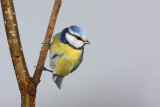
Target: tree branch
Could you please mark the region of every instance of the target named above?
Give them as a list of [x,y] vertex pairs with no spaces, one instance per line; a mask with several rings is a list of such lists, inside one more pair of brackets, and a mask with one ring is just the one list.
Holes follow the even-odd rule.
[[[18,29],[14,7],[13,2],[12,0],[1,0],[2,9],[4,20],[5,27],[8,41],[8,43],[13,64],[20,90],[21,94],[21,106],[24,107],[35,107],[36,90],[42,73],[42,70],[38,68],[36,68],[33,78],[30,77],[26,64],[22,48],[19,34]],[[53,32],[58,14],[61,4],[62,0],[55,0],[55,3],[53,8],[52,13],[48,27],[46,35],[44,41],[44,43],[46,42],[50,42],[52,37]],[[43,44],[38,61],[37,66],[44,66],[48,50],[48,46],[45,45],[45,44]]]
[[[54,29],[56,22],[56,21],[58,14],[62,1],[63,0],[55,0],[55,2],[52,12],[48,27],[44,41],[44,43],[47,43],[47,42],[50,43]],[[49,47],[47,45],[43,44],[42,48],[40,52],[39,60],[38,61],[37,66],[44,66],[44,65],[46,58]],[[37,67],[33,76],[34,81],[36,86],[37,86],[40,81],[40,78],[42,73],[42,69],[41,69]]]
[[20,90],[21,90],[21,96],[22,94],[21,100],[22,98],[22,104],[29,106],[28,102],[29,98],[28,94],[26,94],[27,90],[26,88],[28,85],[28,81],[27,81],[30,77],[30,75],[29,75],[25,60],[23,53],[22,47],[21,45],[20,38],[18,30],[18,26],[17,24],[15,12],[13,2],[12,0],[1,0],[2,9],[4,20],[5,27],[8,41],[8,43],[10,51],[11,57],[13,64],[16,75]]

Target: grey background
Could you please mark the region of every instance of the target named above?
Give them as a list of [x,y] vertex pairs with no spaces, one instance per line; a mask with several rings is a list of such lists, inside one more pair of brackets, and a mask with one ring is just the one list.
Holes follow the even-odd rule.
[[[52,74],[44,71],[37,91],[37,107],[160,107],[160,11],[160,0],[64,0],[58,17],[54,34],[60,32],[62,29],[71,25],[78,25],[84,29],[88,38],[91,43],[92,44],[85,47],[84,59],[80,67],[73,73],[65,78],[62,90],[58,90],[51,78]],[[35,69],[34,67],[37,63],[41,46],[45,35],[54,1],[55,0],[14,0],[17,19],[23,48],[30,75],[32,75]],[[17,83],[11,60],[7,41],[3,22],[2,11],[0,11],[0,54],[0,63],[1,67],[0,82],[0,107],[20,107],[20,94]],[[47,55],[45,66],[49,68],[49,58]]]

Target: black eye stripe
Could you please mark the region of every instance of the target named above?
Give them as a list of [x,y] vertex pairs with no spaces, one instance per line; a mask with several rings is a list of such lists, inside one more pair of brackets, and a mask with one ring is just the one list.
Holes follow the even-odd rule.
[[76,38],[79,40],[83,40],[81,38],[76,36]]
[[85,42],[82,38],[76,35],[72,34],[69,32],[68,33],[73,36],[79,40],[83,41],[84,42]]
[[82,38],[75,35],[74,35],[77,39],[82,41],[85,42]]

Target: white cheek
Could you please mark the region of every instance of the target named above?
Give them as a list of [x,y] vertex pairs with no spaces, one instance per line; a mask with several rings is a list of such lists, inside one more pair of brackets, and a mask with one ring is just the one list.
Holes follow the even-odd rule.
[[74,43],[76,40],[76,38],[67,33],[66,36],[67,41],[71,44],[75,44]]
[[83,42],[79,40],[78,39],[75,43],[75,45],[74,45],[76,48],[81,47],[84,45],[84,42]]
[[73,36],[69,35],[71,34],[66,34],[66,38],[69,43],[75,47],[78,48],[84,45],[83,41],[78,40]]

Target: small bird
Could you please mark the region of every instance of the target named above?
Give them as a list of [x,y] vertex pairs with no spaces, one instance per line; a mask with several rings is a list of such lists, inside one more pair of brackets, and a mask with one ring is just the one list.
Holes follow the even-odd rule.
[[90,43],[87,39],[82,28],[81,28],[77,26],[73,25],[73,26],[68,27],[63,30],[59,33],[55,35],[52,42],[50,46],[50,66],[52,70],[48,70],[48,71],[52,71],[53,75],[52,77],[58,88],[61,89],[61,86],[63,78],[77,69],[81,63],[83,58],[84,48],[85,45]]

